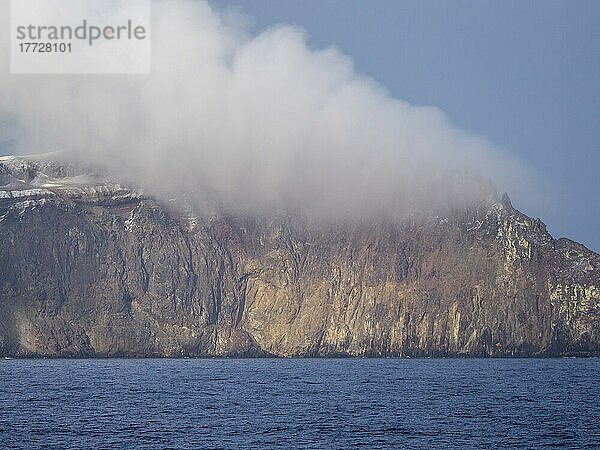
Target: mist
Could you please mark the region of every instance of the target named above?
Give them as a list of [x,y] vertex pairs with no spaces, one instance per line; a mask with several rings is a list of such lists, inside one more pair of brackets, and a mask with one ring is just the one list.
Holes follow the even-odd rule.
[[[525,203],[535,203],[540,177],[508,151],[452,125],[440,108],[415,106],[394,97],[372,78],[355,72],[352,60],[334,48],[311,49],[307,31],[287,24],[253,32],[244,17],[214,9],[207,2],[155,1],[153,6],[151,75],[10,75],[9,58],[0,60],[0,133],[21,155],[61,150],[76,158],[105,168],[111,176],[165,200],[179,197],[203,214],[217,209],[236,214],[291,212],[327,219],[367,217],[377,215],[401,216],[418,212],[439,212],[467,206],[505,190]],[[2,51],[8,54],[8,1],[0,7]]]

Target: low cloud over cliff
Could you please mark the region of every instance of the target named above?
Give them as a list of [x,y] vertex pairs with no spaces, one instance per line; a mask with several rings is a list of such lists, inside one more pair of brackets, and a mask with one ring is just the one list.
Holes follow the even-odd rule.
[[[213,10],[207,2],[154,2],[152,32],[152,75],[9,75],[8,58],[0,60],[0,116],[6,141],[13,140],[20,154],[65,150],[108,167],[117,176],[161,196],[185,196],[200,209],[219,205],[233,212],[289,210],[325,218],[356,217],[386,213],[392,215],[464,205],[490,195],[490,181],[499,189],[509,191],[526,202],[531,200],[529,185],[535,178],[532,172],[508,153],[481,138],[454,127],[439,108],[414,106],[393,97],[372,79],[355,72],[351,59],[332,48],[311,49],[304,30],[291,26],[277,26],[253,34],[231,16]],[[8,51],[8,23],[2,23],[2,52]],[[1,15],[7,20],[7,2],[2,3]]]

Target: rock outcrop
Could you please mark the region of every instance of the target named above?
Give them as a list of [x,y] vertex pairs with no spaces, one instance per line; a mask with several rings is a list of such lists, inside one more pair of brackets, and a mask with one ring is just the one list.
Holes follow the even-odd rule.
[[181,214],[155,200],[118,185],[95,180],[48,158],[4,157],[0,159],[0,354],[16,356],[340,356],[517,356],[600,355],[600,255],[568,239],[552,239],[541,220],[529,218],[513,208],[507,196],[441,217],[408,218],[398,223],[383,220],[349,224],[317,224],[290,217],[215,217],[204,219]]

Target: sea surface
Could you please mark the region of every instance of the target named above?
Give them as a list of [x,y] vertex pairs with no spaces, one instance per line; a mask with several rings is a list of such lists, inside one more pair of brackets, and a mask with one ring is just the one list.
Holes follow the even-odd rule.
[[567,446],[580,447],[600,447],[600,359],[170,359],[2,360],[0,364],[0,446],[23,448],[39,447],[108,448],[345,448],[353,446],[380,448],[483,447],[487,448]]

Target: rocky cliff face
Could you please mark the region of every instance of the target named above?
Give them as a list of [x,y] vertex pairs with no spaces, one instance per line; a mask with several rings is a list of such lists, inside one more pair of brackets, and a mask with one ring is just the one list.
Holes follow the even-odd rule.
[[513,208],[507,197],[443,217],[411,219],[401,221],[319,225],[287,217],[250,218],[226,217],[200,218],[179,215],[169,207],[120,186],[96,181],[47,158],[0,158],[0,354],[24,356],[130,356],[239,355],[323,356],[330,355],[458,356],[600,355],[600,256],[569,239],[552,239],[541,221],[530,219]]

